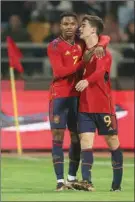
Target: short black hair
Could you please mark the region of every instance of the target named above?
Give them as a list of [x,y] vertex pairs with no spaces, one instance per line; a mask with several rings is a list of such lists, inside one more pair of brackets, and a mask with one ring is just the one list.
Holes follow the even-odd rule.
[[97,34],[99,35],[103,32],[104,28],[104,24],[102,19],[100,17],[92,15],[85,15],[82,20],[82,22],[86,20],[88,20],[90,25],[97,28]]
[[74,17],[78,22],[78,18],[76,13],[72,12],[63,12],[60,16],[60,21],[65,17]]

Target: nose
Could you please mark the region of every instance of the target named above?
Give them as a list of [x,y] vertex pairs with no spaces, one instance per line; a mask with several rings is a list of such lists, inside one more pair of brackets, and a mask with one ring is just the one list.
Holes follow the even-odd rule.
[[72,27],[72,25],[68,24],[67,29],[71,29]]

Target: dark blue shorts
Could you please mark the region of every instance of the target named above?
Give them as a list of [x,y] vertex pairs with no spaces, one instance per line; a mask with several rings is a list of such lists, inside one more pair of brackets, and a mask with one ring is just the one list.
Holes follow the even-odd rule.
[[98,130],[98,134],[101,135],[117,135],[118,132],[117,127],[117,123],[116,116],[111,114],[105,113],[100,113],[102,114],[96,113],[84,113],[79,112],[78,115],[78,131],[79,133],[92,132],[96,132],[96,128]]
[[50,100],[49,109],[49,117],[50,121],[51,129],[66,129],[66,126],[70,131],[75,132],[77,132],[77,125],[78,107],[78,97],[69,97],[65,98],[58,98],[51,101]]

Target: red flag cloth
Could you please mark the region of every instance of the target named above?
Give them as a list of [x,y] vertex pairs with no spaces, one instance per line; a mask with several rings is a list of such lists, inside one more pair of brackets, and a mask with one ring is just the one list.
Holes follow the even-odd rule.
[[7,38],[7,40],[8,54],[9,60],[9,64],[11,68],[14,68],[21,73],[24,71],[24,70],[20,62],[20,60],[23,56],[19,49],[16,45],[15,43],[9,35]]

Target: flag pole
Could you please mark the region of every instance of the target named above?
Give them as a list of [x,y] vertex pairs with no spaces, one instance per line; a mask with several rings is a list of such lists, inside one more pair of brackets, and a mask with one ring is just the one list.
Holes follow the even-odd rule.
[[22,153],[21,137],[20,134],[19,125],[18,114],[17,101],[16,90],[15,83],[14,68],[12,67],[8,68],[10,69],[10,77],[11,83],[12,97],[13,103],[14,115],[15,119],[16,133],[17,147],[17,151],[20,156]]

